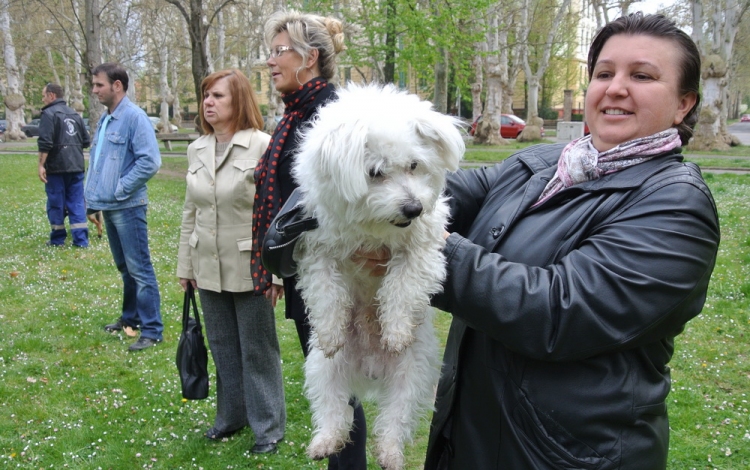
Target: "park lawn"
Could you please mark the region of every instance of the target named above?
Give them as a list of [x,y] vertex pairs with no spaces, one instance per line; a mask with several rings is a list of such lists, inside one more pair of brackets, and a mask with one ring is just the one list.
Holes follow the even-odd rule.
[[[249,452],[254,437],[248,429],[219,444],[206,441],[201,434],[212,425],[215,404],[214,383],[207,401],[182,401],[174,361],[180,326],[182,295],[174,275],[184,189],[185,158],[165,157],[162,171],[149,184],[149,231],[153,261],[161,289],[165,343],[139,354],[125,351],[130,340],[103,332],[102,326],[118,317],[122,283],[112,261],[106,240],[93,239],[89,250],[45,247],[48,232],[44,191],[36,176],[35,155],[0,155],[4,169],[0,179],[5,208],[0,213],[0,324],[4,327],[0,348],[0,468],[101,468],[322,469],[326,464],[308,460],[303,451],[310,435],[310,413],[303,393],[302,356],[293,323],[283,318],[283,304],[276,309],[277,325],[282,352],[288,419],[286,435],[277,455],[255,456]],[[722,225],[722,244],[704,312],[678,337],[672,363],[673,391],[668,400],[672,431],[668,469],[744,469],[750,467],[750,367],[747,344],[750,331],[750,235],[748,227],[748,198],[750,179],[745,175],[708,174],[706,178],[716,198]],[[414,445],[407,449],[408,469],[422,467],[429,420],[423,419]],[[437,328],[443,343],[451,316],[442,312],[437,315]],[[373,404],[365,405],[372,424]],[[370,470],[379,468],[371,457]]]
[[[703,151],[697,152],[687,149],[683,149],[686,160],[696,162],[700,167],[723,168],[731,168],[750,169],[750,146],[737,146],[724,151]],[[495,163],[504,160],[517,151],[537,143],[519,143],[514,140],[508,140],[508,145],[498,146],[474,145],[470,140],[466,147],[466,152],[464,156],[464,162],[470,166]],[[554,143],[554,140],[546,139],[541,143]]]

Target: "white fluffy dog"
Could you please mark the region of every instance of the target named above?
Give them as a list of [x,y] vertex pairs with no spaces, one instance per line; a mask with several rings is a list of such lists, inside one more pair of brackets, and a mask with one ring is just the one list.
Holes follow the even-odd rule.
[[[379,465],[387,469],[402,469],[404,444],[411,440],[420,416],[431,408],[439,372],[439,350],[432,323],[431,295],[440,292],[445,270],[443,234],[448,215],[446,199],[441,196],[447,171],[456,171],[465,148],[456,120],[432,110],[430,103],[391,87],[350,85],[338,92],[338,100],[321,108],[317,120],[304,133],[293,171],[307,213],[318,218],[319,228],[305,233],[295,251],[301,292],[309,311],[312,334],[309,355],[306,362],[306,392],[312,406],[314,431],[307,452],[312,459],[322,459],[341,450],[348,438],[353,418],[350,396],[376,398],[380,411],[373,428]],[[376,278],[350,259],[357,249],[372,251],[385,248],[391,252],[385,276]]]

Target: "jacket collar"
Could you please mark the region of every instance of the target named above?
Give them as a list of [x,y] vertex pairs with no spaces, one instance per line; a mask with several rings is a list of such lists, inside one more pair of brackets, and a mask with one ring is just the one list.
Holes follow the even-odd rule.
[[[207,168],[211,168],[215,170],[215,147],[216,141],[213,134],[209,134],[201,137],[194,142],[197,157]],[[250,147],[252,139],[257,131],[254,129],[245,129],[235,133],[230,142],[229,153],[232,147],[239,146],[246,149]]]
[[[650,160],[602,177],[598,179],[581,183],[560,192],[576,188],[586,191],[593,191],[613,189],[627,189],[641,186],[646,180],[663,169],[665,164],[669,162],[681,162],[683,158],[680,147],[674,150],[657,156]],[[548,181],[553,177],[557,167],[557,161],[564,145],[560,146],[554,146],[556,152],[554,161],[550,166],[549,154],[550,146],[541,146],[537,149],[532,148],[527,152],[519,156],[519,160],[534,174],[533,179],[539,178]]]
[[[124,113],[126,108],[128,108],[131,102],[126,94],[118,104],[114,111],[111,113],[112,119],[116,120],[121,118],[122,114]],[[107,117],[105,113],[101,118]]]
[[[231,141],[231,146],[239,145],[245,148],[249,148],[253,136],[256,131],[255,129],[244,129],[246,130],[241,130],[235,133]],[[195,141],[195,149],[202,149],[210,147],[213,149],[215,145],[215,139],[213,134],[208,134]]]
[[43,111],[49,108],[58,104],[66,105],[66,103],[64,99],[60,98],[56,98],[54,101],[42,107],[41,110]]

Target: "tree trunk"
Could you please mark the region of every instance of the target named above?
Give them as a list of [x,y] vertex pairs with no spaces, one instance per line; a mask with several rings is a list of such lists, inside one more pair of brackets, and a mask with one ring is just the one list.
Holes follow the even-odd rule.
[[[62,86],[63,84],[60,79],[60,77],[54,62],[51,49],[49,46],[45,46],[45,51],[49,66],[52,71],[55,83]],[[67,94],[67,89],[66,92]]]
[[[210,26],[216,16],[220,13],[223,8],[235,0],[221,0],[216,9],[212,12],[210,18],[204,11],[203,4],[203,0],[191,0],[187,9],[181,0],[164,0],[176,7],[187,23],[191,42],[192,72],[196,99],[196,103],[202,102],[201,89],[201,84],[204,78],[209,75],[211,68],[208,58],[206,43],[207,35]],[[195,127],[198,132],[203,132],[196,119]]]
[[225,42],[226,28],[224,22],[223,12],[219,12],[217,15],[217,50],[216,69],[221,70],[225,69],[226,65],[226,57],[225,59],[226,49]]
[[691,0],[693,16],[693,38],[702,54],[702,97],[701,108],[694,136],[689,147],[695,150],[724,150],[739,140],[729,134],[726,127],[726,121],[728,113],[727,101],[728,65],[732,56],[734,42],[742,17],[750,5],[750,0],[731,2],[724,0],[715,0],[704,5],[700,0]]
[[[85,110],[83,88],[86,85],[81,83],[82,79],[82,72],[81,61],[83,57],[78,57],[77,52],[83,49],[81,34],[80,28],[72,28],[71,35],[71,43],[66,46],[63,55],[66,65],[66,89],[68,89],[69,99],[68,105],[82,115]],[[79,2],[74,0],[71,4],[76,17],[79,17]],[[93,129],[95,124],[90,117],[89,124]],[[70,77],[69,81],[67,78],[68,74]]]
[[92,80],[93,76],[92,72],[94,68],[102,63],[100,25],[100,15],[99,0],[85,0],[85,35],[86,49],[84,55],[84,62],[86,81],[85,88],[89,96],[89,122],[92,136],[95,135],[98,125],[98,121],[102,113],[102,107],[93,92]]
[[[538,106],[539,86],[541,78],[544,74],[548,66],[551,53],[551,49],[560,24],[570,4],[570,0],[563,0],[561,4],[557,7],[557,12],[551,28],[547,36],[542,55],[537,64],[537,68],[536,72],[532,72],[529,59],[530,51],[528,46],[524,46],[522,55],[525,73],[528,86],[528,94],[526,126],[519,136],[517,140],[521,142],[536,141],[541,139],[541,133],[543,125],[543,121],[538,115]],[[527,0],[522,15],[522,20],[525,30],[525,41],[527,41],[531,26],[528,17],[528,13],[530,8],[529,0]]]
[[385,83],[395,83],[395,67],[396,45],[396,39],[397,35],[396,28],[396,16],[397,12],[396,5],[396,0],[386,0],[386,17],[385,56],[384,67],[383,71]]
[[180,126],[182,122],[182,114],[181,105],[179,97],[179,79],[178,68],[174,56],[172,56],[172,60],[170,62],[171,65],[172,87],[174,91],[173,94],[172,106],[173,112],[173,120],[176,125]]
[[514,32],[516,38],[524,37],[525,33],[521,22],[514,17],[521,8],[517,1],[505,5],[505,27],[502,31],[500,36],[501,64],[508,64],[504,68],[501,77],[503,96],[501,107],[502,112],[508,114],[514,114],[513,105],[514,100],[516,83],[522,66],[520,57],[523,46],[518,40],[510,47],[508,43],[508,35],[511,24],[515,24]]
[[471,86],[472,104],[472,123],[481,115],[483,110],[481,98],[483,87],[483,81],[484,77],[482,56],[486,48],[486,43],[480,43],[482,42],[476,44],[476,53],[472,60],[475,79]]
[[447,113],[448,78],[448,64],[447,51],[440,47],[438,51],[439,58],[434,67],[435,73],[435,83],[434,90],[433,105],[438,112]]
[[504,145],[508,142],[500,135],[501,105],[502,101],[501,68],[499,53],[498,23],[499,25],[498,12],[493,10],[490,14],[490,26],[487,36],[487,43],[488,53],[486,57],[486,79],[487,89],[482,121],[476,126],[473,143],[493,145]]
[[5,140],[24,140],[26,136],[19,128],[25,123],[24,114],[25,99],[21,92],[18,66],[16,62],[16,52],[10,27],[11,22],[9,8],[9,0],[0,0],[0,29],[2,33],[4,45],[3,50],[7,80],[5,100],[7,127],[5,134]]
[[160,63],[159,73],[160,81],[160,95],[161,99],[160,108],[160,116],[159,131],[163,133],[169,133],[171,128],[169,118],[169,105],[173,100],[168,82],[168,53],[165,47],[159,55]]

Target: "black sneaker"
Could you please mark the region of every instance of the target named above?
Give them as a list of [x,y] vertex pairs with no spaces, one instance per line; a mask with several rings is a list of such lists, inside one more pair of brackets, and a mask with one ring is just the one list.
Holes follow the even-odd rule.
[[157,345],[162,340],[158,340],[150,338],[143,337],[141,336],[137,341],[129,346],[128,351],[138,351],[146,349]]

